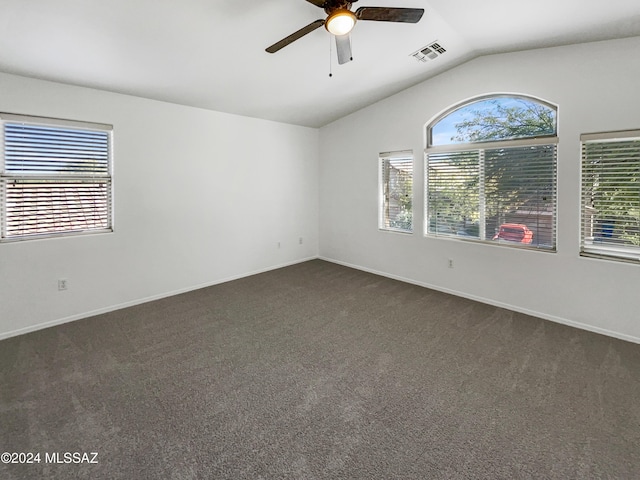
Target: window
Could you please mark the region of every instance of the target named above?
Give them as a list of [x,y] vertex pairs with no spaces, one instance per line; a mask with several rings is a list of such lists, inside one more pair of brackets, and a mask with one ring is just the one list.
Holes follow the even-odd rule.
[[0,113],[2,129],[0,176],[1,241],[20,240],[92,232],[104,232],[112,230],[111,126]]
[[412,233],[412,210],[413,154],[409,151],[399,152],[385,153],[380,155],[380,200],[379,229]]
[[586,134],[581,136],[582,147],[581,198],[582,219],[581,226],[581,255],[640,262],[640,130],[597,134]]
[[425,180],[425,235],[468,239],[506,245],[554,251],[556,246],[556,193],[557,145],[556,108],[550,105],[528,97],[499,95],[477,99],[449,110],[427,126],[427,138]]

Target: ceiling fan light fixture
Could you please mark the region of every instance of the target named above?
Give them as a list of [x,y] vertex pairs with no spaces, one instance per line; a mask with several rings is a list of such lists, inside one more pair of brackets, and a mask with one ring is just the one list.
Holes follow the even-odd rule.
[[329,15],[325,23],[325,27],[331,34],[340,36],[348,34],[353,28],[356,22],[356,17],[354,13],[346,9],[337,9]]

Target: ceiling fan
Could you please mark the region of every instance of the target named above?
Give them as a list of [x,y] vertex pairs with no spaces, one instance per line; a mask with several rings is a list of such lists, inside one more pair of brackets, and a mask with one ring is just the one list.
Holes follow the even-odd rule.
[[319,19],[313,22],[265,49],[267,53],[274,53],[311,32],[324,25],[327,31],[335,36],[338,59],[338,64],[343,64],[352,60],[350,34],[357,20],[364,20],[411,23],[417,23],[424,13],[424,9],[412,8],[366,7],[360,7],[354,13],[350,9],[352,4],[359,0],[306,0],[318,7],[323,8],[328,15],[326,19]]

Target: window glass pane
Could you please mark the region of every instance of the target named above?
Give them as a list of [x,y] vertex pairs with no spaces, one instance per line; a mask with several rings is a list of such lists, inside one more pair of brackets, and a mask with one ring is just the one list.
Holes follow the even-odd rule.
[[385,229],[412,232],[413,228],[412,205],[413,198],[412,194],[413,174],[413,157],[381,157],[381,199],[380,228]]
[[480,174],[479,151],[462,152],[429,154],[427,162],[427,233],[437,235],[457,235],[479,238],[479,202]]
[[640,260],[640,139],[622,139],[620,140],[587,142],[583,143],[582,178],[582,252],[618,258]]
[[555,248],[555,188],[556,168],[555,145],[536,146],[513,148],[487,149],[484,154],[485,199],[486,203],[486,227],[487,237],[502,242],[517,243],[545,248]]
[[476,101],[465,105],[454,110],[432,125],[429,130],[430,146],[526,138],[556,135],[556,113],[555,109],[541,103],[522,97],[504,97],[500,96]]
[[108,174],[108,145],[109,133],[104,131],[95,131],[36,125],[32,125],[21,123],[5,123],[5,141],[4,156],[6,172],[12,174],[27,173],[80,175],[85,174]]
[[89,182],[24,180],[6,182],[6,238],[52,233],[73,232],[108,228],[109,208],[110,203],[109,194],[110,182]]

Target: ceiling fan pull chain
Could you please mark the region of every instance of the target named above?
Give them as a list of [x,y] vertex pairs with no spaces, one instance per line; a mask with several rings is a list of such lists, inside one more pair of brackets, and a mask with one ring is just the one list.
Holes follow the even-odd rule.
[[332,46],[331,48],[332,42],[332,35],[329,35],[329,77],[332,77],[332,60],[331,62],[332,56]]

